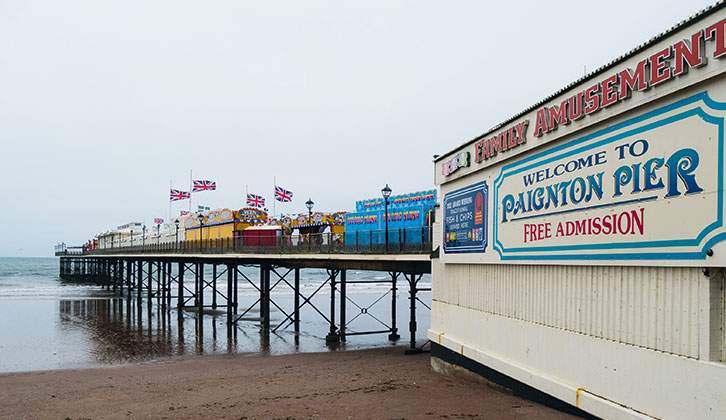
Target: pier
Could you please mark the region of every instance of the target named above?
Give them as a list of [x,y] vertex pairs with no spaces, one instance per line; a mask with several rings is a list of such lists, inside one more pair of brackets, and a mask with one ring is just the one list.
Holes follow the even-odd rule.
[[[196,311],[201,319],[204,314],[226,312],[227,331],[231,334],[240,322],[258,322],[261,332],[267,334],[290,328],[298,335],[301,331],[301,309],[308,307],[330,327],[324,341],[331,344],[345,342],[347,338],[358,335],[381,334],[394,342],[400,339],[396,305],[400,283],[408,289],[409,311],[408,329],[409,339],[408,353],[420,352],[422,346],[417,347],[416,340],[417,327],[416,310],[419,304],[429,308],[419,297],[420,292],[430,292],[430,287],[420,287],[422,275],[431,273],[431,244],[427,229],[416,232],[404,232],[395,236],[399,240],[373,244],[368,233],[365,244],[357,241],[345,245],[312,237],[306,242],[293,246],[284,242],[269,246],[243,244],[233,238],[143,245],[87,250],[82,248],[62,248],[55,252],[60,258],[60,278],[96,284],[130,300],[136,299],[138,305],[144,300],[150,305],[155,302],[163,311]],[[348,285],[362,283],[390,284],[385,293],[372,303],[358,302],[347,290]],[[326,279],[311,292],[301,288],[304,270],[310,268],[326,270]],[[348,270],[387,272],[387,280],[352,280],[347,277]],[[250,285],[259,295],[251,305],[240,305],[238,292],[241,284]],[[354,330],[348,327],[353,320],[368,316],[373,317],[381,327],[376,329]],[[390,306],[390,319],[381,319],[372,306],[383,303],[388,297]],[[274,298],[273,291],[291,292],[294,298],[291,306]],[[327,294],[330,307],[322,308],[315,305],[312,298]],[[274,310],[282,314],[282,321],[272,324],[270,314]],[[414,234],[421,238],[418,242],[406,243],[405,239]],[[258,275],[248,275],[251,269]]]

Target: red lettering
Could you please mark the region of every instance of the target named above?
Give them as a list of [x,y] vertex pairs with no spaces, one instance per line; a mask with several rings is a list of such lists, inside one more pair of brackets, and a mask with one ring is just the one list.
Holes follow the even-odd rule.
[[558,125],[565,125],[569,123],[567,119],[566,106],[567,102],[565,99],[559,106],[555,105],[549,108],[548,115],[549,113],[549,127],[548,131],[552,131],[556,129]]
[[599,96],[600,84],[596,84],[585,90],[585,106],[584,111],[586,115],[588,115],[593,113],[600,109],[600,98]]
[[692,35],[690,42],[686,40],[680,41],[674,45],[675,65],[673,72],[674,77],[687,73],[689,68],[695,68],[705,64],[706,59],[702,57],[703,43],[703,31],[700,31]]
[[672,71],[666,58],[671,57],[672,53],[672,47],[668,47],[650,56],[649,58],[650,66],[650,86],[654,86],[668,80],[672,77]]
[[[479,163],[483,161],[484,157],[484,140],[481,140],[475,143],[475,162]],[[488,152],[487,150],[487,154],[488,156]]]
[[497,138],[497,142],[499,143],[500,151],[506,151],[508,148],[508,143],[506,138],[506,134],[507,132],[506,131],[498,134]]
[[541,224],[524,224],[523,232],[524,234],[524,243],[531,242],[547,239],[551,237],[551,223],[543,223]]
[[635,234],[635,231],[636,225],[641,236],[642,235],[644,234],[644,208],[640,208],[640,214],[639,216],[636,210],[632,210],[631,212],[631,216],[633,221],[632,225],[633,229],[632,233]]
[[541,137],[544,133],[548,132],[547,119],[548,119],[546,113],[548,108],[542,108],[537,111],[535,128],[534,131],[534,135],[537,137]]
[[526,143],[526,129],[528,125],[529,120],[526,120],[515,126],[517,133],[517,144],[521,144]]
[[603,228],[602,233],[605,234],[610,234],[612,230],[612,226],[610,222],[610,215],[607,215],[603,217]]
[[515,147],[519,144],[516,137],[515,136],[515,127],[511,127],[507,132],[507,136],[509,141],[509,148],[511,148]]
[[603,108],[608,106],[618,101],[618,94],[617,89],[618,75],[616,74],[601,82],[602,96],[601,105]]
[[600,217],[595,217],[594,219],[593,217],[592,224],[593,227],[592,232],[595,236],[596,235],[600,234],[602,229],[600,222]]
[[497,142],[497,137],[495,136],[489,139],[490,151],[490,158],[494,157],[500,149],[499,150],[499,145]]
[[648,85],[646,78],[646,66],[647,60],[643,60],[638,63],[634,72],[629,69],[625,69],[619,72],[620,85],[619,92],[619,99],[621,100],[630,97],[631,90],[640,91],[647,89]]
[[574,121],[579,119],[584,116],[583,109],[583,92],[580,92],[573,96],[567,99],[568,116],[570,121]]
[[715,43],[715,50],[713,56],[715,58],[719,58],[726,54],[726,18],[706,28],[705,33],[705,39],[708,40],[713,38]]

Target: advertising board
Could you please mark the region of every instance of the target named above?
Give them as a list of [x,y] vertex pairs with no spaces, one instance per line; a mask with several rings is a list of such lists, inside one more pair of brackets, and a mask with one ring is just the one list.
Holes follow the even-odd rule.
[[485,252],[487,243],[487,219],[488,187],[485,181],[445,194],[443,203],[444,211],[444,253],[460,253]]
[[724,124],[726,105],[710,99],[706,91],[582,137],[572,140],[503,166],[493,185],[493,248],[502,260],[593,259],[607,260],[668,259],[694,260],[705,259],[711,247],[726,237],[723,221],[724,193]]

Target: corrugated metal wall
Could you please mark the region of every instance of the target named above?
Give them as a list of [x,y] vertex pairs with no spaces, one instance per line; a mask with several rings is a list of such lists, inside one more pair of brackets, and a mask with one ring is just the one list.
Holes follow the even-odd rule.
[[694,358],[698,357],[699,280],[704,274],[697,268],[517,265],[493,264],[447,264],[434,268],[433,299],[473,309],[535,323]]

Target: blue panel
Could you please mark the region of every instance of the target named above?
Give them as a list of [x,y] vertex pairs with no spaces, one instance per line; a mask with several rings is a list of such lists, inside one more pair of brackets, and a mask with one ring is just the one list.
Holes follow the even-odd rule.
[[487,244],[488,193],[488,188],[485,181],[446,194],[443,202],[444,212],[444,252],[449,253],[461,253],[484,252]]

